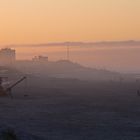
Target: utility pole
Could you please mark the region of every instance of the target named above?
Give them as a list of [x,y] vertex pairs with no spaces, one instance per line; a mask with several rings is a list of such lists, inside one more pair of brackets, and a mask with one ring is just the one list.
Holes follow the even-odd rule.
[[69,45],[67,45],[67,60],[71,59],[70,58],[70,54]]

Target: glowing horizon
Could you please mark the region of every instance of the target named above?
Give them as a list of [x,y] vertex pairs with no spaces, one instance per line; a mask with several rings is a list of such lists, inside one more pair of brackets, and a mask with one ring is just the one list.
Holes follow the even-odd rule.
[[130,40],[140,40],[140,21],[139,17],[140,13],[140,0],[105,0],[107,1],[99,0],[64,0],[58,0],[60,1],[52,0],[13,0],[15,1],[7,0],[0,0],[0,17],[1,21],[0,28],[0,44],[6,44],[35,43],[39,43],[73,41],[95,41]]

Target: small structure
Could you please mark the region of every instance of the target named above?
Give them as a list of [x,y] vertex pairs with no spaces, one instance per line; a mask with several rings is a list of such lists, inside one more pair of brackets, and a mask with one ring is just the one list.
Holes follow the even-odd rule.
[[44,62],[48,62],[48,57],[46,56],[34,56],[36,57],[32,58],[32,61]]

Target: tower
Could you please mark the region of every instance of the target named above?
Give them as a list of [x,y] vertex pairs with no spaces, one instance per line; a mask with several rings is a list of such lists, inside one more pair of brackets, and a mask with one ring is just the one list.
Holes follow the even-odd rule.
[[69,45],[67,45],[67,60],[71,59],[70,58],[70,52]]

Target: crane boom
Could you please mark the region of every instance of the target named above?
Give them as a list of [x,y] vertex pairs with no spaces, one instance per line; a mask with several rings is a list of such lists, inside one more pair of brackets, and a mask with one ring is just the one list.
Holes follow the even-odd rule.
[[13,88],[18,84],[27,78],[25,76],[23,77],[19,80],[9,87],[8,86],[7,91],[11,90]]

